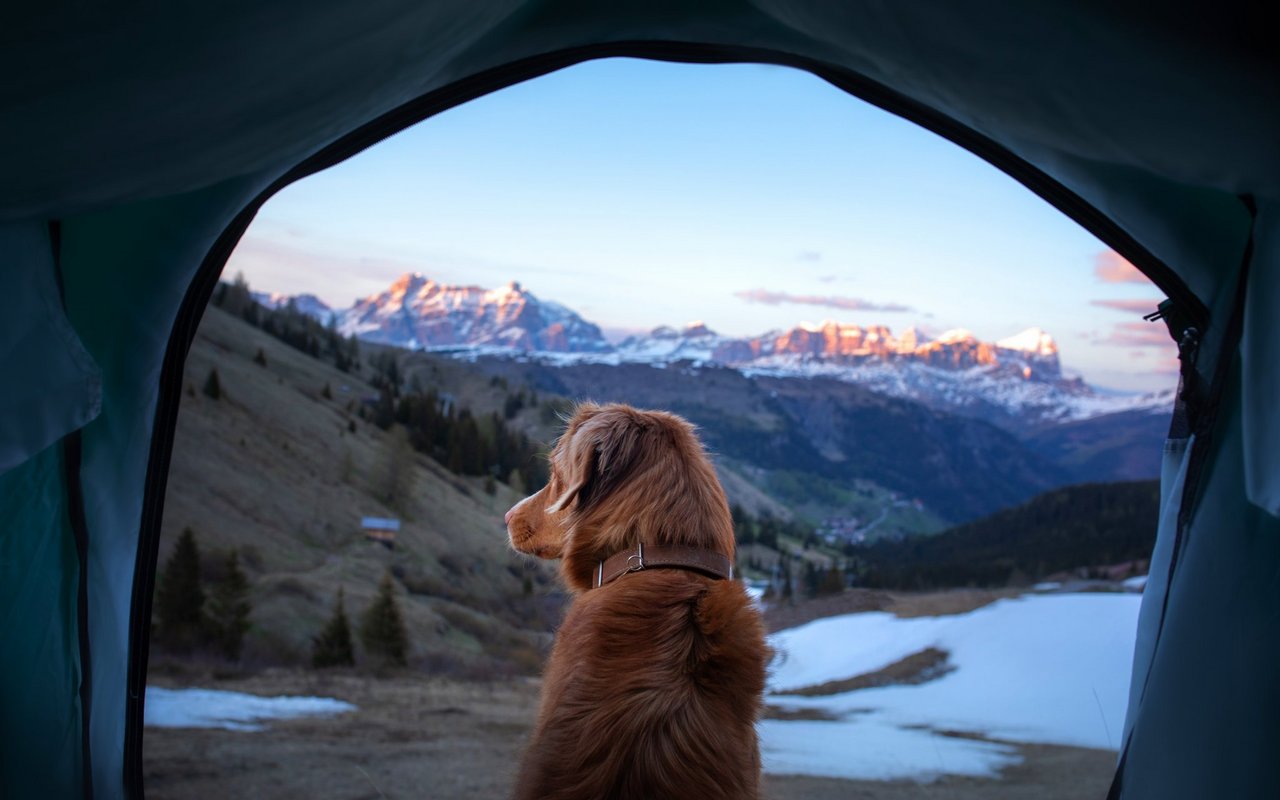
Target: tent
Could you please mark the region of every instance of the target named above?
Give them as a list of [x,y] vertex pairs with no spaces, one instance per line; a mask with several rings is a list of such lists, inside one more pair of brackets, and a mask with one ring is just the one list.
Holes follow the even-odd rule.
[[797,67],[940,134],[1008,173],[1098,236],[1152,278],[1169,297],[1165,319],[1183,351],[1183,397],[1165,453],[1159,533],[1141,616],[1132,691],[1113,796],[1125,798],[1274,797],[1280,790],[1280,414],[1280,337],[1268,333],[1271,313],[1280,310],[1280,53],[1259,3],[1145,5],[1131,0],[1043,0],[1034,4],[791,0],[482,0],[338,0],[100,5],[49,1],[0,10],[0,438],[0,797],[140,797],[143,700],[156,547],[185,353],[226,257],[262,203],[286,184],[348,157],[416,121],[480,95],[590,58],[625,56],[693,62],[764,62]]

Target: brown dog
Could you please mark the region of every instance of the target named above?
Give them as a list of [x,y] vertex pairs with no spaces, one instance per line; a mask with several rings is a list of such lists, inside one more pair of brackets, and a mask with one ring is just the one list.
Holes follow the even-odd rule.
[[558,632],[545,676],[539,717],[515,786],[515,798],[549,800],[757,798],[760,764],[755,724],[761,703],[768,654],[759,613],[738,581],[711,577],[729,575],[736,545],[724,492],[691,425],[676,415],[616,405],[580,404],[551,455],[551,474],[548,486],[514,506],[505,517],[513,547],[546,559],[562,558],[562,577],[576,596]]

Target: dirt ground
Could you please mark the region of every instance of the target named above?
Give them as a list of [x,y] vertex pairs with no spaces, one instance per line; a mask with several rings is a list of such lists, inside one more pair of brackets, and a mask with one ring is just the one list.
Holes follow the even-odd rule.
[[819,597],[792,604],[770,603],[764,614],[767,628],[771,632],[797,626],[821,618],[842,614],[876,611],[886,611],[903,618],[957,614],[971,611],[1001,599],[1019,596],[1021,592],[1016,589],[970,589],[966,588],[921,592],[896,592],[857,588],[846,590],[839,594]]
[[[404,674],[386,677],[279,669],[243,678],[186,680],[185,684],[265,695],[306,694],[339,698],[358,705],[358,711],[332,718],[273,722],[262,732],[147,728],[144,746],[145,789],[150,800],[209,798],[277,798],[363,800],[474,798],[508,797],[518,759],[536,712],[538,681],[519,677],[503,682],[473,683]],[[764,797],[774,800],[937,798],[947,800],[1059,800],[1105,797],[1116,757],[1112,752],[1055,746],[1021,746],[1024,763],[1006,770],[1000,779],[945,778],[932,783],[834,780],[804,777],[766,776]],[[156,685],[179,685],[157,676]]]

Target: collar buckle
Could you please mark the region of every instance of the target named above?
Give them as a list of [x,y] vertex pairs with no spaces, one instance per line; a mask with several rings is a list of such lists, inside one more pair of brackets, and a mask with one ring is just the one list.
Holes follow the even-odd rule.
[[635,572],[645,569],[644,556],[644,546],[642,542],[637,544],[637,549],[636,553],[630,554],[627,558],[626,562],[627,566],[627,572]]

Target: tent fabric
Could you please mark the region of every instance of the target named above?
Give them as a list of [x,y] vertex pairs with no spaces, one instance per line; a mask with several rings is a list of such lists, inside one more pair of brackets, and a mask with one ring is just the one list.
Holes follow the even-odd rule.
[[[1279,749],[1280,700],[1264,672],[1275,660],[1280,495],[1280,424],[1272,414],[1280,362],[1267,322],[1279,299],[1280,69],[1259,9],[1243,2],[1202,7],[1052,0],[1023,7],[981,2],[829,3],[812,0],[623,0],[605,5],[562,0],[234,2],[119,9],[53,2],[0,10],[0,312],[0,363],[7,381],[0,402],[0,565],[0,610],[8,635],[0,667],[0,797],[73,797],[87,768],[96,798],[138,796],[138,737],[155,547],[183,359],[213,280],[252,212],[274,190],[453,104],[585,59],[623,55],[689,61],[762,61],[799,67],[954,140],[1022,181],[1146,271],[1202,330],[1192,384],[1207,389],[1219,373],[1231,375],[1215,419],[1206,412],[1182,473],[1192,488],[1169,484],[1156,551],[1170,573],[1145,596],[1135,668],[1141,687],[1126,724],[1129,746],[1117,792],[1124,798],[1224,796],[1205,787],[1231,787],[1238,798],[1280,794],[1280,778],[1266,760]],[[1241,344],[1226,336],[1238,272],[1252,260]],[[73,598],[83,577],[90,613],[80,616]],[[47,233],[52,222],[60,229],[57,274]],[[60,273],[63,304],[48,280]],[[20,335],[37,344],[16,356]],[[82,574],[76,538],[87,540]],[[90,662],[81,663],[81,631]]]
[[56,445],[39,452],[19,466],[0,474],[0,622],[5,637],[0,653],[0,796],[7,798],[75,797],[82,786],[80,676],[76,598],[80,569],[67,516],[62,450]]
[[[1280,781],[1280,682],[1275,681],[1275,666],[1280,655],[1280,521],[1245,499],[1242,449],[1246,435],[1239,403],[1224,405],[1226,414],[1192,527],[1183,533],[1178,569],[1168,596],[1168,609],[1146,678],[1145,695],[1125,723],[1131,734],[1122,797],[1163,798],[1263,798],[1276,796]],[[1143,613],[1162,598],[1144,594]],[[1241,374],[1237,368],[1231,376],[1233,390],[1239,390]]]
[[1144,602],[1140,608],[1138,628],[1125,724],[1121,741],[1128,740],[1140,708],[1156,648],[1156,635],[1169,589],[1169,578],[1173,557],[1178,516],[1194,441],[1193,437],[1166,440],[1161,464],[1160,487],[1160,517],[1158,521],[1157,538],[1150,561],[1148,579],[1144,589]]
[[1245,308],[1245,330],[1240,350],[1247,390],[1242,392],[1245,427],[1250,433],[1243,442],[1247,498],[1273,515],[1280,516],[1280,416],[1277,412],[1277,404],[1280,400],[1280,339],[1270,327],[1280,306],[1280,207],[1275,198],[1260,199],[1254,258],[1256,263]]
[[11,263],[24,265],[28,268],[0,271],[0,371],[11,388],[0,395],[0,473],[21,463],[94,419],[101,410],[101,374],[62,310],[47,226],[36,222],[0,224],[0,250]]
[[82,430],[83,505],[89,528],[88,571],[92,669],[91,760],[97,796],[119,796],[124,743],[134,579],[144,495],[153,449],[152,434],[163,363],[180,306],[198,266],[227,223],[262,187],[253,181],[235,180],[182,196],[130,204],[73,218],[62,223],[62,259],[68,315],[104,372],[104,413]]

